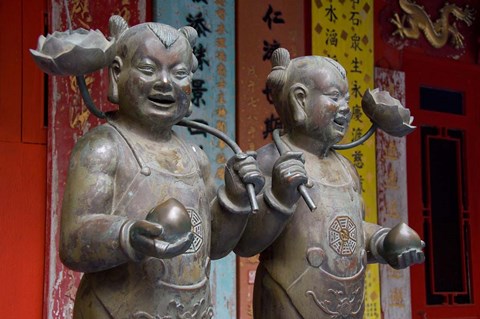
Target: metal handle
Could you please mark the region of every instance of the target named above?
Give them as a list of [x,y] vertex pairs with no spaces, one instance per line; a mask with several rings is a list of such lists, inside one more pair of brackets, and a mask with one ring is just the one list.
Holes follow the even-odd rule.
[[[307,188],[304,184],[300,184],[297,189],[298,191],[301,195],[309,209],[313,212],[317,208],[313,200],[309,194]],[[273,133],[273,140],[281,156],[287,152],[290,151],[289,147],[281,140],[279,130],[275,129]]]

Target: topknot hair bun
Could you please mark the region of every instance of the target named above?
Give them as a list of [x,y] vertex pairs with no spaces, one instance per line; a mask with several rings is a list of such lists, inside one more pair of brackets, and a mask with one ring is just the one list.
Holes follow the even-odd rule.
[[110,17],[109,22],[109,26],[110,36],[116,38],[114,39],[118,40],[119,36],[128,29],[128,24],[123,17],[116,15],[114,15]]
[[195,44],[198,37],[198,34],[196,30],[192,27],[188,26],[184,26],[177,31],[181,32],[186,37],[192,48],[193,48]]
[[277,48],[273,53],[271,59],[272,69],[274,70],[279,68],[284,69],[289,65],[290,61],[290,54],[288,50],[284,48]]

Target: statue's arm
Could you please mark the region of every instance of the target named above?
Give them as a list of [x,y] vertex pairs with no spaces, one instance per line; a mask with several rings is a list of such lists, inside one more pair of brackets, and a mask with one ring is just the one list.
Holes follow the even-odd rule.
[[281,233],[295,212],[300,195],[297,190],[298,185],[306,183],[307,180],[302,153],[290,152],[281,156],[279,155],[274,146],[271,144],[261,148],[258,152],[258,161],[266,180],[263,191],[260,195],[259,206],[260,208],[257,214],[251,215],[242,236],[234,250],[236,254],[246,257],[252,256],[261,252],[269,246]]
[[210,258],[215,259],[222,258],[232,251],[242,234],[251,211],[250,203],[246,192],[245,183],[249,182],[254,185],[257,201],[261,199],[258,195],[264,184],[264,179],[256,163],[254,157],[243,154],[235,155],[225,164],[224,185],[217,189],[211,171],[209,160],[203,151],[194,145],[201,169],[202,175],[210,202],[211,224],[211,237]]
[[113,138],[108,138],[108,131],[101,127],[80,140],[75,147],[71,156],[69,172],[63,202],[61,222],[60,247],[60,257],[63,263],[71,269],[83,272],[90,272],[99,271],[111,268],[128,261],[139,262],[146,256],[158,258],[171,258],[185,252],[193,241],[193,234],[189,233],[173,238],[168,241],[161,236],[164,230],[161,224],[145,220],[127,219],[127,212],[113,212],[114,182],[120,169],[118,160],[122,154],[118,154]]
[[390,229],[389,228],[385,228],[379,225],[372,223],[364,221],[363,223],[363,227],[365,239],[365,243],[367,255],[367,259],[368,263],[378,263],[385,264],[386,262],[382,256],[378,249],[381,245],[383,241],[383,237],[387,234]]
[[117,152],[111,141],[97,131],[79,140],[72,152],[66,186],[63,201],[61,219],[60,248],[60,257],[63,263],[71,269],[84,272],[98,271],[112,267],[127,261],[128,257],[122,250],[120,240],[121,230],[127,219],[111,213],[112,205],[115,173],[117,168]]
[[423,263],[425,258],[423,251],[424,243],[413,229],[404,223],[400,223],[391,229],[381,227],[377,225],[367,223],[364,227],[365,231],[368,263],[385,263],[396,269],[402,269],[415,264]]
[[[367,259],[368,263],[378,263],[385,264],[386,262],[378,251],[377,247],[381,244],[380,241],[382,241],[385,234],[391,229],[385,228],[377,224],[363,221],[363,232],[365,243],[365,247],[367,254]],[[350,174],[356,189],[360,193],[362,193],[362,185],[360,181],[360,177],[356,169],[352,163],[342,155],[338,154],[341,159],[347,168],[347,169]],[[364,202],[362,197],[361,199],[362,203],[361,204],[362,208],[361,209],[362,219],[365,220],[365,207]]]
[[[387,264],[396,269],[402,269],[410,266],[414,264],[423,263],[425,257],[423,251],[424,243],[415,231],[406,224],[400,223],[391,229],[380,225],[364,221],[363,226],[367,259],[368,263],[376,263]],[[354,167],[349,162],[350,171],[359,190],[361,191],[361,186],[358,174]],[[362,211],[363,219],[365,216],[365,209],[363,206]]]

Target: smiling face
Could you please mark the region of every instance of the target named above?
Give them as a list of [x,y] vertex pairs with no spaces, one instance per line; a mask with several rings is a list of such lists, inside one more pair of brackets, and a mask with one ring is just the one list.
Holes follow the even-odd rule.
[[118,88],[119,115],[129,118],[138,124],[145,125],[155,128],[169,128],[183,118],[188,112],[190,103],[192,68],[192,50],[186,38],[179,34],[177,40],[167,48],[149,28],[145,28],[128,39],[123,48],[118,51],[126,50],[123,60],[120,56],[116,57],[117,68],[116,73],[116,81]]
[[324,62],[322,67],[311,70],[309,76],[310,80],[305,107],[306,119],[304,128],[305,134],[318,139],[325,144],[332,145],[339,142],[344,136],[347,130],[351,117],[351,113],[348,103],[349,99],[348,86],[348,82],[336,68],[328,62]]

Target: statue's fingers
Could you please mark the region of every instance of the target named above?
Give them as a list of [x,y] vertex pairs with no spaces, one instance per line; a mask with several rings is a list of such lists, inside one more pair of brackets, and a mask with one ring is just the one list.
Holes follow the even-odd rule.
[[240,171],[245,171],[245,169],[251,169],[251,167],[257,169],[257,165],[255,159],[251,157],[247,157],[247,158],[237,161],[234,163],[233,168],[236,171],[241,175]]
[[290,159],[285,161],[277,163],[275,166],[275,169],[278,170],[282,170],[287,169],[291,167],[300,168],[304,170],[305,171],[304,165],[303,162],[298,159]]
[[178,240],[172,243],[170,243],[160,240],[155,240],[156,255],[160,258],[171,258],[179,255],[185,252],[189,248],[192,243],[194,235],[192,233],[188,233],[188,234],[182,237]]
[[397,263],[394,268],[398,269],[402,269],[406,267],[407,264],[406,259],[407,258],[405,254],[405,252],[397,257]]
[[144,220],[142,220],[135,222],[134,225],[133,224],[132,229],[133,234],[137,234],[149,237],[156,237],[160,236],[163,232],[163,227],[159,224]]
[[156,252],[155,246],[154,239],[149,238],[139,234],[137,234],[132,236],[131,241],[132,247],[136,250],[145,255],[150,256],[155,256]]
[[302,152],[289,151],[281,156],[280,160],[283,162],[290,160],[297,160],[302,162],[303,164],[305,161],[304,153]]
[[289,167],[283,169],[279,172],[282,177],[286,183],[291,184],[293,184],[297,186],[302,184],[306,184],[308,180],[308,178],[305,171],[302,167]]
[[253,157],[255,160],[257,157],[257,152],[255,151],[247,151],[246,153],[249,157]]
[[420,251],[416,251],[416,263],[418,263],[419,264],[424,262],[425,260],[425,256],[424,252]]

